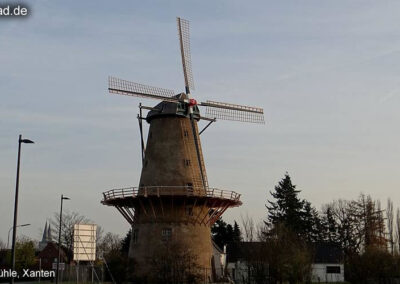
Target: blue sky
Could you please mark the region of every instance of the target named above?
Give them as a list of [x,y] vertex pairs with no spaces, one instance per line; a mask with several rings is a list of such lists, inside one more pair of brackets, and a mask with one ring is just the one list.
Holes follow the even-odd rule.
[[6,240],[12,220],[18,134],[36,141],[35,145],[23,145],[19,221],[33,224],[19,232],[38,239],[45,220],[59,210],[59,198],[62,193],[72,198],[65,206],[67,210],[80,212],[100,225],[107,231],[123,234],[130,228],[116,210],[100,204],[102,192],[109,189],[137,185],[140,173],[140,144],[136,114],[139,101],[151,106],[157,102],[107,94],[107,76],[111,75],[146,84],[183,91],[183,82],[175,17],[180,16],[191,21],[192,64],[196,89],[193,94],[197,100],[213,100],[259,106],[265,108],[266,126],[219,121],[201,136],[210,186],[234,190],[242,193],[243,206],[226,212],[224,216],[230,222],[247,213],[258,221],[266,214],[264,206],[269,193],[287,170],[303,196],[317,207],[338,198],[355,198],[362,192],[380,199],[385,205],[387,197],[392,197],[396,206],[400,205],[398,170],[400,155],[399,114],[400,72],[400,3],[396,1],[251,1],[31,1],[29,18],[0,19],[0,191],[0,239]]

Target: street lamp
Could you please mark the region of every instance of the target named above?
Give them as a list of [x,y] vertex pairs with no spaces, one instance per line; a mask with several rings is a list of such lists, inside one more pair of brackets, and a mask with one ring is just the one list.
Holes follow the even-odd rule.
[[58,246],[58,256],[57,261],[56,278],[56,284],[58,284],[59,278],[59,268],[61,253],[60,246],[61,248],[61,236],[62,220],[62,216],[63,200],[69,200],[71,199],[62,195],[61,196],[61,201],[60,214],[59,229]]
[[[19,180],[20,164],[21,144],[24,143],[31,144],[35,143],[31,140],[27,139],[22,139],[22,135],[19,135],[18,146],[18,154],[17,165],[16,186],[15,196],[14,215],[13,225],[12,246],[12,269],[14,272],[15,268],[15,250],[16,236],[17,220],[18,204],[18,200]],[[14,278],[11,278],[11,283],[14,283]]]
[[[13,228],[14,227],[11,227],[8,232],[7,247],[8,250],[9,244],[10,233]],[[20,225],[15,226],[17,227],[23,227],[31,225],[32,224],[24,224]]]

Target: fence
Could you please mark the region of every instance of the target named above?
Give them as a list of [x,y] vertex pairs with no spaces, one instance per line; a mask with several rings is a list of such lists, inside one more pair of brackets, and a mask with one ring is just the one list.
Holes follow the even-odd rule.
[[89,263],[81,263],[77,264],[70,264],[65,265],[65,269],[60,271],[59,275],[60,283],[64,282],[73,283],[98,283],[111,282],[107,270],[105,266],[101,264],[100,265],[96,265],[92,267]]
[[232,200],[239,201],[241,195],[233,191],[225,190],[214,188],[200,189],[188,186],[147,186],[145,187],[131,187],[118,189],[114,189],[107,191],[103,193],[104,201],[119,198],[132,197],[136,197],[139,195],[147,196],[152,195],[160,196],[165,195],[172,196],[176,195],[197,196],[206,196],[212,198],[220,198]]

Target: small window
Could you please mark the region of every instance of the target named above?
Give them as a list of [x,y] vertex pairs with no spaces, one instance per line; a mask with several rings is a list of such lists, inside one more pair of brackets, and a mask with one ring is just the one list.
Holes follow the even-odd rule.
[[138,238],[138,229],[133,229],[132,234],[132,242],[133,244],[137,244]]
[[170,228],[164,228],[166,229],[162,229],[162,241],[165,242],[170,241],[171,239],[172,233],[172,229]]
[[193,184],[191,183],[187,183],[186,186],[186,190],[188,194],[193,194]]
[[190,166],[191,163],[189,159],[186,159],[184,160],[185,166]]
[[326,266],[326,273],[329,274],[339,274],[341,273],[341,269],[340,266]]
[[188,137],[189,135],[189,134],[188,130],[184,130],[184,137]]

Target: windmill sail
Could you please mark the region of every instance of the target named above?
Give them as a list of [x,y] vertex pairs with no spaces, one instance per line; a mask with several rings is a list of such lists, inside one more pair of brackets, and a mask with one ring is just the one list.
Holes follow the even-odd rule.
[[191,61],[190,40],[189,25],[189,21],[178,17],[177,20],[178,29],[180,44],[181,55],[185,82],[186,92],[190,94],[190,89],[194,90],[194,82],[193,78]]
[[110,93],[114,93],[124,95],[139,97],[155,99],[173,102],[178,102],[178,99],[173,97],[175,94],[173,90],[161,88],[140,84],[110,76],[108,81],[109,85],[108,89]]
[[212,101],[208,100],[199,104],[199,105],[207,107],[205,116],[211,118],[215,118],[225,120],[229,120],[245,122],[258,123],[263,124],[265,123],[264,118],[264,112],[262,108],[246,106],[228,103]]

